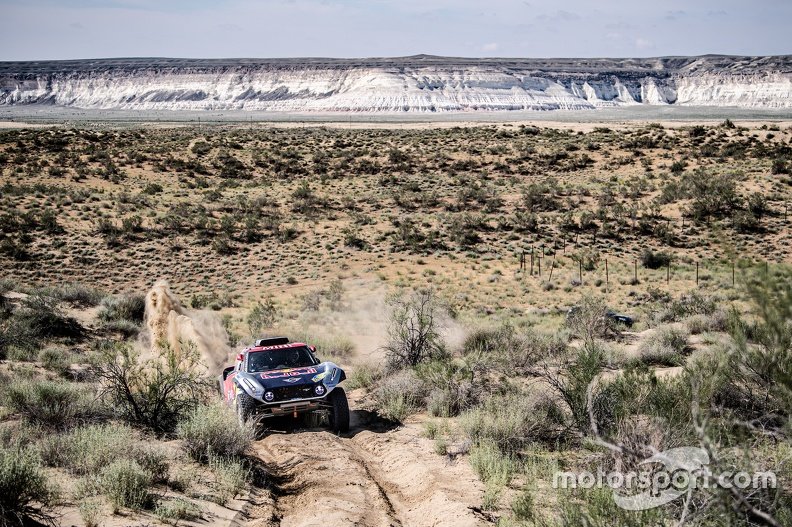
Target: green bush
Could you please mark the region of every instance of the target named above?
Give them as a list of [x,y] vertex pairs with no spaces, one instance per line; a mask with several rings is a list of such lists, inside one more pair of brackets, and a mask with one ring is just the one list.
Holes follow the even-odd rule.
[[660,326],[639,345],[638,352],[641,359],[644,363],[672,366],[676,366],[681,364],[683,360],[682,355],[686,347],[689,334],[687,327],[680,325],[667,325]]
[[37,292],[23,299],[19,308],[0,324],[0,355],[4,355],[11,348],[15,347],[22,350],[34,350],[43,342],[50,343],[55,339],[81,340],[85,335],[85,330],[74,318],[66,316],[58,306],[58,299],[43,293]]
[[177,432],[190,456],[199,461],[205,461],[210,456],[217,456],[230,457],[243,455],[249,447],[255,431],[252,424],[242,426],[234,413],[226,405],[218,404],[200,406],[188,413],[186,417],[179,423]]
[[208,459],[209,466],[215,476],[214,487],[216,491],[214,498],[217,503],[224,505],[231,499],[235,498],[239,493],[243,491],[250,476],[250,472],[241,461],[236,459],[210,455]]
[[143,509],[149,506],[151,502],[151,497],[148,490],[152,482],[152,475],[135,461],[127,459],[120,459],[112,462],[101,470],[99,477],[99,487],[102,493],[106,495],[116,511],[122,508],[127,508],[135,510]]
[[201,509],[194,504],[184,499],[177,498],[159,502],[155,508],[154,513],[161,522],[168,524],[177,525],[181,519],[189,521],[197,519],[201,514]]
[[79,501],[78,510],[85,526],[86,527],[99,527],[102,514],[102,507],[100,501],[94,498],[84,498]]
[[41,350],[38,354],[38,361],[41,362],[43,367],[49,370],[57,373],[62,376],[66,376],[69,372],[71,364],[71,355],[69,351],[64,348],[49,347]]
[[426,396],[426,388],[420,378],[411,370],[402,370],[381,380],[377,389],[373,394],[377,405],[378,412],[382,417],[395,421],[401,421],[410,414],[418,410],[424,406],[424,400]]
[[161,434],[173,431],[180,419],[196,407],[208,393],[209,385],[203,376],[197,352],[194,347],[183,350],[178,354],[168,346],[160,350],[159,356],[142,362],[137,352],[129,345],[104,346],[92,360],[92,373],[100,380],[102,397],[119,416],[128,421],[150,429],[156,433]]
[[[588,391],[589,387],[602,370],[602,366],[605,360],[605,352],[602,346],[597,342],[592,340],[579,349],[574,357],[556,371],[547,368],[543,373],[543,377],[566,405],[571,415],[573,424],[582,434],[586,434],[590,428],[590,418],[588,404]],[[600,413],[608,411],[607,404],[598,404],[595,399],[594,404],[595,417],[600,417]]]
[[139,324],[143,322],[145,309],[145,297],[140,294],[120,294],[122,295],[109,296],[104,298],[101,303],[98,315],[99,319],[104,322],[110,322],[127,321]]
[[477,328],[468,333],[463,343],[463,350],[466,355],[485,355],[489,364],[498,365],[506,371],[512,372],[516,369],[532,367],[540,360],[550,357],[557,357],[562,355],[566,352],[567,346],[565,339],[557,334],[546,334],[531,329],[527,329],[519,331],[510,325],[506,324],[492,328]]
[[70,282],[54,287],[43,289],[44,293],[61,301],[80,307],[93,307],[98,305],[105,296],[104,292],[96,288],[75,282]]
[[591,295],[585,295],[578,306],[573,307],[567,315],[565,323],[571,334],[583,340],[586,347],[593,349],[596,340],[609,338],[617,333],[616,324],[607,314],[607,306],[604,299]]
[[694,315],[710,315],[714,314],[717,308],[716,302],[711,298],[705,296],[697,292],[681,295],[678,299],[663,302],[663,308],[652,318],[662,323],[677,322]]
[[101,469],[115,460],[127,457],[134,457],[137,451],[136,436],[133,430],[127,425],[93,425],[74,429],[64,434],[51,435],[45,438],[40,445],[41,455],[46,465],[65,468],[74,474],[83,475],[89,475],[98,474]]
[[669,520],[666,516],[665,509],[660,507],[642,511],[629,511],[617,506],[613,499],[613,490],[606,488],[595,488],[586,490],[578,490],[561,500],[561,526],[566,527],[577,527],[581,526],[594,527],[611,527],[617,525],[621,527],[643,527],[667,525]]
[[504,486],[509,484],[514,476],[519,471],[519,464],[511,454],[505,454],[499,446],[494,441],[483,441],[471,447],[470,456],[470,463],[482,482],[497,486]]
[[482,391],[482,383],[477,381],[475,377],[475,370],[463,361],[438,360],[418,365],[415,370],[418,376],[424,381],[425,385],[431,388],[427,398],[427,408],[432,416],[454,417],[461,411],[471,407],[477,403]]
[[49,515],[35,506],[37,505],[49,506],[57,497],[57,488],[50,484],[49,479],[41,468],[40,459],[32,450],[15,445],[9,446],[0,446],[0,525],[22,525],[24,517],[31,517],[46,520],[51,520]]
[[346,386],[351,390],[359,388],[363,388],[367,389],[374,385],[383,375],[382,369],[376,366],[367,363],[356,365],[349,375],[346,382]]
[[316,354],[322,358],[347,358],[353,354],[355,350],[355,343],[347,337],[330,334],[320,334],[302,330],[298,330],[292,333],[293,336],[292,341],[305,343],[316,347]]
[[641,255],[641,263],[644,268],[653,269],[659,269],[665,267],[671,263],[672,257],[668,252],[656,252],[645,248]]
[[93,399],[85,386],[63,381],[41,381],[26,379],[20,379],[12,383],[5,392],[5,402],[11,411],[21,414],[27,421],[51,427],[61,428],[73,424],[77,421],[97,417],[98,411],[93,403]]
[[522,393],[509,393],[490,397],[482,404],[463,413],[460,418],[460,426],[474,444],[490,443],[496,445],[505,454],[515,454],[531,442],[541,442],[554,444],[565,439],[565,426],[563,414],[552,399],[542,395]]
[[515,518],[519,521],[533,521],[536,515],[534,498],[529,488],[526,485],[513,500],[511,506],[512,512]]
[[420,290],[406,296],[394,295],[385,300],[390,310],[388,325],[388,342],[384,348],[390,364],[396,367],[413,366],[427,360],[441,357],[446,353],[440,330],[441,307],[437,298],[431,290]]
[[709,315],[701,314],[696,314],[689,317],[684,321],[687,326],[690,333],[694,335],[710,332],[724,332],[728,330],[728,313],[718,310]]

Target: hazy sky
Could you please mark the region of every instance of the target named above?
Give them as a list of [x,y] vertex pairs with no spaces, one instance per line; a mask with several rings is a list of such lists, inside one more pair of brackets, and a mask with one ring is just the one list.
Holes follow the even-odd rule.
[[716,53],[756,55],[792,53],[792,0],[617,0],[613,1],[561,0],[183,0],[0,0],[0,60],[24,60],[147,56],[170,57],[345,57],[400,56],[423,53],[456,56],[550,57],[633,57]]

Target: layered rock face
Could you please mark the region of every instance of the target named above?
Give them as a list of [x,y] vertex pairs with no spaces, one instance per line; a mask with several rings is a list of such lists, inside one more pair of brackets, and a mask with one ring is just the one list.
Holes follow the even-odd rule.
[[161,110],[245,110],[299,112],[436,112],[490,110],[570,110],[631,105],[726,106],[749,108],[792,108],[792,56],[762,57],[705,56],[646,59],[467,59],[418,56],[388,59],[239,59],[217,60],[183,59],[108,59],[102,60],[0,63],[0,105],[43,104],[92,109]]

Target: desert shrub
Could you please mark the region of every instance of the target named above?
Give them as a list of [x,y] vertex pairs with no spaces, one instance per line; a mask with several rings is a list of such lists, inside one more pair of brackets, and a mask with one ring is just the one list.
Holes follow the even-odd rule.
[[481,395],[482,382],[475,379],[475,369],[462,361],[435,361],[428,363],[423,363],[416,368],[416,373],[424,382],[426,386],[431,387],[426,402],[430,415],[446,417],[455,416],[461,411],[475,405]]
[[497,364],[510,371],[533,366],[540,360],[561,355],[566,351],[567,345],[563,337],[557,334],[546,334],[530,329],[518,330],[508,324],[492,328],[477,328],[467,334],[463,343],[463,350],[465,354],[472,354],[485,356],[490,364]]
[[65,376],[69,373],[71,364],[71,354],[66,348],[49,347],[41,350],[38,354],[37,358],[44,368],[57,373],[62,376]]
[[357,365],[353,370],[352,370],[347,379],[346,384],[349,389],[363,388],[367,389],[374,385],[383,375],[384,373],[380,367],[367,363]]
[[410,414],[423,407],[426,394],[426,388],[420,378],[411,370],[403,370],[382,379],[374,393],[374,397],[377,405],[378,413],[385,418],[395,421],[401,421]]
[[209,385],[202,375],[197,352],[194,347],[186,347],[177,353],[167,345],[160,350],[160,356],[144,361],[140,360],[137,352],[127,345],[109,345],[101,348],[93,359],[92,372],[101,383],[101,395],[121,418],[150,429],[156,433],[165,433],[173,430],[180,418],[196,407],[207,393]]
[[690,173],[686,173],[680,181],[685,190],[685,197],[692,199],[686,213],[699,221],[711,217],[718,217],[729,213],[736,209],[739,201],[737,193],[736,178],[731,174],[719,175],[714,175],[700,169]]
[[75,282],[63,284],[52,288],[45,288],[46,294],[65,302],[81,307],[92,307],[98,305],[105,296],[104,292],[96,288]]
[[470,456],[470,463],[482,482],[492,486],[502,487],[509,484],[515,474],[519,469],[519,465],[513,456],[503,453],[499,446],[492,441],[483,441],[471,447]]
[[236,416],[228,407],[220,404],[198,406],[179,422],[177,433],[183,441],[184,449],[195,459],[201,461],[207,460],[209,455],[229,457],[243,455],[249,447],[254,434],[253,425],[241,425]]
[[792,169],[790,167],[786,159],[778,158],[773,160],[771,167],[771,174],[776,175],[785,174],[789,174]]
[[695,314],[689,317],[684,321],[688,328],[690,334],[699,334],[709,332],[723,332],[728,330],[729,315],[725,311],[717,310],[708,315],[704,314]]
[[392,296],[385,300],[390,310],[388,324],[388,341],[384,349],[390,364],[395,367],[414,366],[423,361],[442,356],[444,352],[444,345],[440,332],[440,323],[441,309],[435,294],[429,290],[422,290],[406,296]]
[[511,504],[511,510],[516,520],[526,522],[534,520],[536,515],[534,498],[529,487],[525,486],[517,495],[513,500]]
[[74,429],[64,434],[53,435],[46,437],[40,446],[42,458],[47,465],[65,468],[77,475],[97,474],[101,468],[120,458],[134,456],[137,449],[135,435],[132,429],[124,425],[93,425]]
[[640,344],[638,352],[642,361],[652,364],[675,366],[681,364],[682,360],[682,355],[687,345],[687,341],[690,333],[685,325],[670,325],[660,326]]
[[216,502],[223,505],[243,491],[250,476],[250,470],[246,468],[242,461],[232,458],[210,455],[208,459],[208,464],[215,476],[214,487],[216,492],[214,496]]
[[35,349],[42,341],[49,342],[55,339],[63,339],[78,340],[84,337],[86,331],[74,318],[66,316],[58,306],[58,300],[47,294],[36,292],[23,299],[20,306],[0,327],[0,352],[5,351],[11,347],[15,347],[26,350]]
[[93,403],[93,399],[85,386],[63,381],[40,381],[28,379],[20,379],[12,383],[5,392],[5,402],[11,411],[21,414],[27,421],[46,426],[60,428],[70,425],[79,420],[97,417],[97,410]]
[[116,320],[114,321],[105,322],[101,325],[101,329],[104,334],[119,334],[124,340],[128,340],[138,335],[142,328],[140,324],[129,320]]
[[181,498],[173,498],[158,503],[154,511],[155,516],[164,523],[172,525],[177,525],[182,520],[190,521],[198,518],[201,514],[201,509],[191,502]]
[[606,316],[607,312],[607,307],[603,299],[590,295],[583,297],[579,305],[571,309],[566,318],[566,326],[570,330],[571,334],[583,340],[586,346],[590,346],[595,340],[609,337],[616,334],[615,323],[611,318]]
[[761,219],[769,210],[767,199],[761,192],[754,192],[747,197],[747,206],[748,212],[756,218]]
[[95,498],[82,497],[78,506],[78,511],[85,527],[99,527],[102,514],[102,507],[100,501]]
[[346,336],[323,333],[316,333],[304,330],[298,329],[290,333],[292,336],[292,341],[305,343],[316,347],[316,352],[317,356],[325,358],[346,358],[352,355],[355,350],[355,345],[353,341]]
[[697,292],[682,295],[679,299],[673,299],[669,302],[664,302],[661,310],[653,318],[662,323],[674,322],[681,321],[687,317],[695,315],[712,315],[716,310],[716,302],[711,298],[709,298]]
[[623,527],[643,527],[667,524],[669,520],[666,516],[665,510],[661,507],[640,511],[628,511],[618,506],[613,499],[613,491],[608,487],[599,488],[595,487],[591,489],[581,489],[571,492],[563,502],[561,509],[561,526],[566,527],[575,527],[583,525],[590,527],[610,527],[616,525]]
[[49,479],[42,469],[40,460],[33,450],[17,445],[8,446],[0,445],[0,524],[9,526],[28,524],[23,519],[29,517],[45,520],[51,520],[50,516],[37,507],[50,505],[57,497],[57,488],[51,484]]
[[144,509],[150,505],[151,497],[148,490],[152,482],[152,475],[135,461],[127,459],[119,459],[112,462],[101,470],[99,476],[99,487],[102,493],[106,495],[115,510],[126,508],[134,510]]
[[716,405],[726,407],[737,412],[741,419],[755,419],[772,429],[786,425],[792,406],[792,323],[792,269],[786,266],[780,266],[766,271],[757,272],[746,279],[745,288],[754,316],[753,323],[746,322],[736,312],[732,313],[729,331],[735,344],[725,354],[727,360],[715,361],[699,375],[699,382],[704,383],[713,377],[722,379],[721,386],[714,393]]
[[551,398],[536,394],[518,393],[491,396],[480,405],[463,413],[460,418],[461,428],[474,444],[492,443],[505,454],[515,454],[530,442],[545,442],[553,444],[564,439],[564,415]]
[[514,333],[514,328],[510,325],[502,325],[495,327],[484,327],[476,328],[467,333],[463,342],[463,350],[465,354],[478,353],[491,354],[511,344]]
[[641,263],[643,267],[650,269],[657,269],[668,266],[672,259],[671,255],[665,252],[656,252],[645,248],[641,255]]
[[[571,415],[573,424],[582,435],[588,433],[590,426],[590,418],[588,408],[588,388],[601,371],[605,359],[603,347],[597,343],[592,341],[580,349],[559,368],[555,370],[545,366],[542,376],[565,404]],[[608,413],[607,401],[600,399],[595,401],[593,410],[597,420],[601,420],[604,413]]]
[[267,295],[263,301],[257,301],[248,314],[246,320],[248,327],[252,336],[258,336],[264,328],[272,327],[277,317],[277,308],[271,295]]
[[98,316],[103,322],[129,321],[138,324],[143,322],[145,307],[145,297],[140,294],[129,293],[106,297],[102,300]]

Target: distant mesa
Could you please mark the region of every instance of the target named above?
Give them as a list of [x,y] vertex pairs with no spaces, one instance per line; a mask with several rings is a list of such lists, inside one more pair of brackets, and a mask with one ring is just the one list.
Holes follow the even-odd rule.
[[293,59],[218,59],[128,58],[62,61],[0,62],[0,106],[43,105],[90,109],[149,110],[241,110],[283,112],[427,112],[585,110],[633,105],[738,107],[756,109],[792,108],[792,56],[739,57],[733,56],[666,57],[638,59],[603,59],[581,58],[551,59],[460,58],[417,55],[408,57],[352,59],[313,58]]

